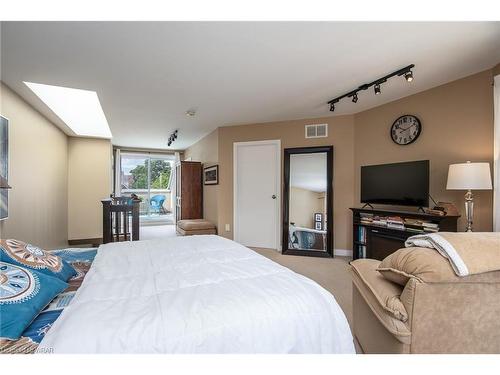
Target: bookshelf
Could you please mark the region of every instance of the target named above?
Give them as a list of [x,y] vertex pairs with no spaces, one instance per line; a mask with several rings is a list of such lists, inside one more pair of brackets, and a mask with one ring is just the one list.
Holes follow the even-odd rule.
[[460,216],[456,216],[450,215],[442,216],[425,213],[382,209],[360,208],[351,208],[353,215],[353,259],[364,258],[369,258],[381,260],[397,250],[404,247],[404,244],[407,238],[416,234],[442,231],[457,232],[457,221]]

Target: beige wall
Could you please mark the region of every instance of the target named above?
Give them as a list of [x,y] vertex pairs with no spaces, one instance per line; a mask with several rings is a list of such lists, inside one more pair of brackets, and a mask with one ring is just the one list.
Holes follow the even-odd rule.
[[68,225],[67,227],[68,201],[67,189],[68,165],[67,156],[68,138],[65,134],[6,86],[2,82],[0,91],[1,99],[0,113],[9,120],[9,183],[12,187],[9,193],[9,219],[0,222],[0,235],[4,238],[14,238],[31,243],[49,249],[67,246]]
[[[338,116],[332,117],[236,126],[224,127],[219,128],[219,202],[218,206],[219,218],[218,223],[221,235],[228,238],[233,238],[232,228],[233,224],[233,142],[280,139],[282,149],[296,147],[334,145],[334,151],[334,245],[335,249],[350,249],[352,232],[350,209],[354,202],[354,193],[353,189],[354,181],[354,127],[353,116]],[[320,124],[329,123],[328,138],[305,139],[303,127],[307,124]],[[231,230],[225,231],[224,224],[230,224]]]
[[[492,71],[488,70],[381,106],[355,115],[355,189],[356,204],[359,204],[360,179],[360,166],[374,164],[429,159],[431,164],[430,179],[430,194],[437,200],[454,202],[461,211],[462,217],[459,222],[459,231],[464,229],[464,191],[446,191],[447,172],[449,164],[463,162],[467,160],[493,162],[493,102]],[[399,146],[392,141],[389,135],[389,130],[394,120],[403,114],[414,114],[421,120],[423,130],[418,140],[408,146]],[[475,193],[475,231],[492,231],[492,191],[479,191]]]
[[314,213],[321,213],[325,214],[324,209],[324,198],[325,194],[291,186],[290,191],[289,216],[290,222],[294,222],[296,226],[314,229]]
[[[184,151],[184,159],[190,158],[194,161],[199,161],[203,163],[203,167],[208,167],[217,164],[219,160],[218,149],[218,143],[219,129],[217,129]],[[203,208],[204,218],[211,221],[217,225],[218,221],[218,197],[219,185],[203,185]]]
[[[354,115],[224,127],[218,128],[218,142],[215,131],[186,151],[186,156],[201,161],[216,159],[210,154],[218,144],[219,179],[220,183],[215,199],[205,195],[206,215],[217,219],[220,234],[231,239],[233,235],[232,230],[224,231],[225,224],[233,224],[233,142],[281,139],[282,148],[327,145],[334,145],[334,240],[336,249],[352,249],[352,235],[350,207],[359,205],[359,173],[362,165],[427,159],[431,160],[430,192],[436,200],[453,202],[463,212],[463,192],[445,190],[448,164],[467,161],[465,160],[493,162],[493,93],[491,84],[493,72],[500,72],[500,64],[491,69]],[[423,130],[419,139],[411,145],[399,146],[393,143],[389,135],[389,129],[395,119],[404,114],[415,114],[422,122]],[[476,201],[475,230],[492,230],[492,192],[475,192]],[[304,139],[304,124],[329,123],[329,138]],[[459,229],[463,230],[464,222],[463,216],[459,222]]]
[[102,209],[101,200],[108,197],[112,190],[111,183],[111,158],[112,148],[110,140],[69,137],[68,156],[67,155],[69,169],[68,176],[68,236],[69,240],[98,238],[102,238]]

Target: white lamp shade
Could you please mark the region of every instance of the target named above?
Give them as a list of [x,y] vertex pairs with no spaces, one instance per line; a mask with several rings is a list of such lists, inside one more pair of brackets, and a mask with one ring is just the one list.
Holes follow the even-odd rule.
[[447,190],[491,190],[492,186],[489,163],[476,163],[466,162],[468,163],[452,164],[449,167],[447,185]]

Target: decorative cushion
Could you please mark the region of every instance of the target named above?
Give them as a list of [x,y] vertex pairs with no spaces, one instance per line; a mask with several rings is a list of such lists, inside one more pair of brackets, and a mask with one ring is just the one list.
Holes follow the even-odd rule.
[[16,265],[0,261],[0,338],[3,339],[15,340],[19,338],[24,330],[52,299],[66,288],[68,284],[55,277],[50,276]]
[[196,230],[215,229],[215,225],[209,221],[204,219],[192,219],[190,220],[180,220],[177,222],[177,226],[182,229],[186,231]]
[[378,267],[378,271],[387,279],[400,285],[406,285],[410,278],[414,278],[422,282],[431,282],[456,281],[457,277],[449,261],[433,249],[417,247],[410,247],[401,249],[393,253],[384,259]]
[[0,240],[0,261],[24,267],[28,269],[36,270],[37,272],[56,277],[63,281],[68,281],[71,277],[76,275],[76,271],[66,262],[58,256],[35,246],[13,239],[8,239],[6,240]]

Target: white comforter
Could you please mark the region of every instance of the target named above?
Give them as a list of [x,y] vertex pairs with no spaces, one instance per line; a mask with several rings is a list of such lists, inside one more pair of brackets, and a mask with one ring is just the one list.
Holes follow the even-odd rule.
[[66,308],[40,344],[39,351],[61,353],[354,353],[353,339],[345,316],[332,295],[313,281],[273,262],[251,250],[232,241],[216,236],[193,236],[144,241],[108,244],[101,246],[93,264],[70,306]]

